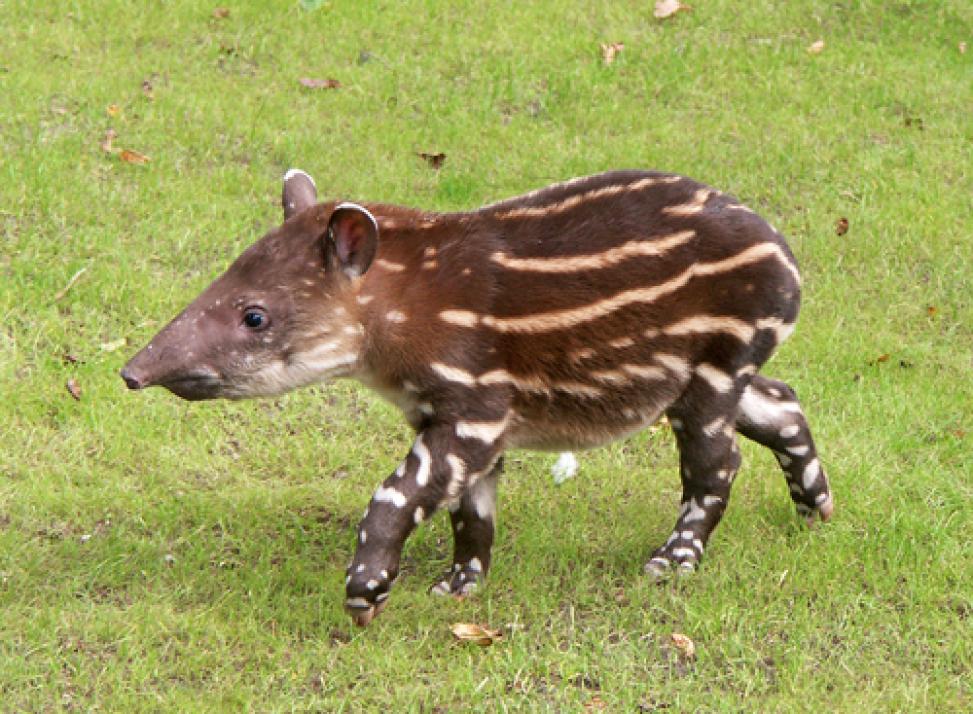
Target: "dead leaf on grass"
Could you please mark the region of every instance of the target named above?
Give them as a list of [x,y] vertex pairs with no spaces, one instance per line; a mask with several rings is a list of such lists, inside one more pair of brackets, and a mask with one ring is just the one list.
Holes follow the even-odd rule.
[[123,337],[112,341],[103,343],[100,346],[101,350],[107,352],[113,352],[127,345],[127,338]]
[[684,4],[678,0],[658,0],[655,2],[653,14],[656,19],[666,19],[673,16],[679,12],[686,11],[691,11],[691,6]]
[[583,705],[586,712],[601,711],[606,709],[607,705],[601,696],[595,695]]
[[446,159],[446,154],[441,152],[437,153],[418,152],[418,156],[426,161],[433,169],[437,170],[441,169]]
[[926,311],[927,309],[927,315],[930,317],[935,317],[938,311],[937,307],[933,305],[928,305]]
[[77,381],[73,378],[69,378],[66,383],[66,388],[69,394],[77,401],[81,401],[81,390],[80,386]]
[[677,633],[672,633],[670,638],[673,644],[682,657],[687,660],[695,658],[695,645],[692,639],[685,634]]
[[214,18],[219,19],[225,19],[229,17],[230,13],[230,9],[225,7],[218,7],[213,10],[212,14]]
[[136,151],[127,149],[124,149],[119,152],[119,159],[127,163],[138,164],[147,164],[151,159],[147,156]]
[[342,86],[338,80],[332,78],[324,79],[308,78],[299,78],[299,83],[303,86],[310,89],[336,89]]
[[836,223],[835,229],[838,236],[843,236],[848,232],[849,228],[849,220],[845,217],[840,217]]
[[120,109],[118,105],[114,103],[108,105],[106,109],[107,113],[111,117],[116,117],[120,113]]
[[814,42],[807,48],[807,52],[814,55],[819,54],[823,51],[825,47],[825,43],[823,39]]
[[502,639],[502,632],[499,630],[494,630],[480,625],[469,623],[456,623],[451,626],[452,633],[459,641],[472,642],[481,646],[488,646]]
[[604,62],[606,65],[610,65],[615,61],[616,57],[624,48],[624,43],[618,42],[613,43],[605,43],[600,45]]
[[961,41],[958,45],[958,49],[960,53],[961,54],[965,54],[967,50],[967,44],[965,41]]
[[142,80],[141,89],[145,97],[150,100],[154,100],[154,90],[152,81],[148,78]]

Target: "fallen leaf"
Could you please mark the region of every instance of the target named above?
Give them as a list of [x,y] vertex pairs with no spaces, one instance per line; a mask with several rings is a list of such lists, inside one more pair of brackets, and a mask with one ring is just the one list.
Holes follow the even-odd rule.
[[140,164],[148,163],[150,159],[148,156],[132,150],[124,149],[119,154],[119,158],[127,163]]
[[929,317],[933,317],[937,314],[938,310],[937,306],[929,305],[931,306],[927,306],[927,314]]
[[117,339],[109,342],[103,343],[100,346],[101,350],[107,352],[112,352],[117,350],[127,345],[127,338],[122,337],[122,338]]
[[114,150],[113,145],[113,141],[117,136],[117,132],[113,129],[109,128],[106,132],[103,140],[100,145],[102,150],[107,153],[113,153]]
[[78,357],[71,353],[64,353],[62,356],[62,361],[66,364],[76,364],[80,361]]
[[890,357],[889,353],[883,353],[877,357],[873,360],[868,361],[868,365],[874,365],[884,363],[889,361]]
[[967,44],[965,41],[961,41],[958,45],[958,49],[960,53],[961,54],[965,54],[967,50]]
[[214,18],[219,19],[225,19],[229,17],[230,13],[229,8],[223,7],[218,7],[213,10],[212,14]]
[[808,54],[820,54],[823,50],[825,48],[825,44],[824,40],[817,40],[810,45],[807,49]]
[[607,705],[603,699],[598,695],[594,695],[589,701],[584,704],[584,710],[588,712],[595,711],[601,711],[605,709]]
[[682,11],[690,11],[692,7],[682,3],[678,0],[658,0],[655,2],[653,14],[657,19],[666,19]]
[[150,100],[154,100],[154,90],[153,85],[150,79],[147,78],[142,81],[141,85],[141,89],[144,96]]
[[67,390],[71,396],[77,401],[81,401],[81,389],[77,381],[73,378],[69,378],[66,383]]
[[426,161],[433,169],[438,170],[442,167],[447,157],[445,153],[440,152],[435,154],[423,152],[418,152],[418,156]]
[[847,218],[841,216],[836,223],[835,229],[838,236],[843,236],[848,232],[849,228],[849,222]]
[[336,89],[341,87],[341,83],[338,80],[330,78],[326,79],[304,78],[300,78],[299,83],[306,88],[315,89]]
[[680,633],[673,633],[671,636],[671,641],[684,659],[693,659],[695,656],[695,643],[687,636]]
[[618,42],[614,43],[602,44],[600,46],[605,64],[609,65],[613,63],[618,53],[620,53],[624,48],[624,43]]
[[458,640],[472,642],[481,646],[488,646],[502,638],[502,632],[499,630],[493,630],[480,625],[468,623],[456,623],[451,626],[451,630],[453,634]]
[[120,109],[117,104],[112,103],[108,105],[106,110],[108,115],[111,117],[114,117],[118,115],[120,111]]

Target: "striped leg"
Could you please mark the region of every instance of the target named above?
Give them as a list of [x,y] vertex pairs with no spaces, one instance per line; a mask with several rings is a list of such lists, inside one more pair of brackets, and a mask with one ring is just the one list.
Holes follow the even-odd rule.
[[799,514],[812,525],[816,515],[825,521],[831,516],[834,506],[827,478],[820,465],[809,426],[794,391],[785,383],[756,375],[743,393],[736,428],[744,436],[773,450],[785,474],[792,498]]
[[682,571],[693,571],[701,559],[705,545],[722,516],[728,502],[732,482],[740,464],[740,454],[735,439],[734,423],[740,389],[729,376],[719,370],[704,365],[693,378],[684,394],[667,412],[680,452],[681,477],[683,490],[680,509],[675,528],[665,543],[655,551],[645,567],[646,574],[661,577],[674,567]]
[[454,551],[453,564],[443,579],[432,586],[431,592],[443,595],[465,595],[477,587],[480,580],[486,576],[490,566],[495,523],[497,483],[502,470],[501,458],[489,473],[472,484],[450,511],[450,515],[454,540]]
[[453,500],[466,489],[467,480],[475,480],[478,473],[488,472],[499,456],[492,444],[478,438],[463,438],[451,424],[424,430],[417,436],[411,452],[395,471],[375,492],[358,529],[358,545],[346,579],[346,607],[357,625],[365,626],[384,608],[393,582],[397,576],[402,548],[412,530],[442,505]]

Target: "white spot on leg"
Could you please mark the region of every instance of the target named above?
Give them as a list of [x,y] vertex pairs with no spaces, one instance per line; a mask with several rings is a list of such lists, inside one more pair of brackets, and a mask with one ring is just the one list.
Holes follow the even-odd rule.
[[790,424],[780,429],[779,434],[782,438],[791,438],[798,434],[800,430],[800,426],[796,424]]
[[360,532],[360,537],[359,535],[360,543],[362,544],[366,543],[367,537],[367,533],[363,528]]
[[797,445],[787,447],[787,451],[792,454],[799,457],[807,454],[809,450],[809,445]]
[[405,507],[406,499],[405,495],[394,488],[379,487],[376,491],[373,497],[373,501],[391,503],[394,507],[399,508]]
[[805,489],[810,489],[820,474],[820,465],[818,460],[816,458],[807,464],[804,471],[802,480]]
[[469,562],[467,566],[469,570],[476,572],[482,572],[482,563],[478,557],[473,557]]
[[694,496],[688,503],[688,507],[682,521],[686,523],[703,520],[706,516],[706,513],[704,509],[698,505]]
[[363,573],[365,569],[365,565],[362,563],[357,566],[356,571],[358,573]]
[[428,482],[431,465],[431,456],[429,450],[423,442],[423,436],[421,433],[416,439],[412,451],[419,461],[419,465],[416,472],[416,482],[419,487],[425,486]]
[[379,582],[378,581],[374,579],[370,579],[366,584],[366,588],[369,590],[373,590],[377,588],[379,584]]
[[424,509],[421,507],[417,507],[413,515],[414,521],[417,525],[421,523],[424,519],[425,515]]

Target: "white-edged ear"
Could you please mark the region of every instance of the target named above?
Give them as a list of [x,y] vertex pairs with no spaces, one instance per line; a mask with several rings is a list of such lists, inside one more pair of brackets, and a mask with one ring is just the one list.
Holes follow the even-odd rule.
[[378,234],[378,225],[376,219],[365,207],[349,202],[342,202],[336,206],[330,218],[327,237],[340,269],[350,277],[357,277],[365,273],[373,260],[377,250]]
[[291,168],[284,174],[282,182],[282,206],[285,220],[297,213],[315,204],[317,199],[316,185],[312,177],[301,169]]

